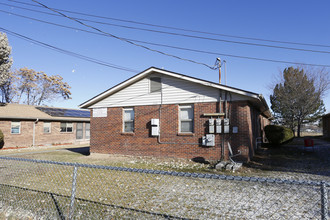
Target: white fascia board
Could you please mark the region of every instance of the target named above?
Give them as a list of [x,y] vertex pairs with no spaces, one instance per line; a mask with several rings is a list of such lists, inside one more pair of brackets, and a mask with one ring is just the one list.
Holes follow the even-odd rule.
[[147,69],[147,70],[127,80],[100,94],[86,102],[80,105],[79,104],[79,108],[87,108],[93,104],[116,92],[137,81],[143,78],[152,71],[153,68],[149,69]]
[[235,93],[250,97],[257,99],[259,99],[258,96],[260,95],[253,93],[249,92],[225,86],[224,86],[220,84],[210,82],[193,78],[186,76],[177,74],[162,70],[156,69],[151,69],[151,71],[156,71],[163,74],[174,77],[180,79],[196,83],[201,84],[205,86],[211,87],[219,89],[226,91]]

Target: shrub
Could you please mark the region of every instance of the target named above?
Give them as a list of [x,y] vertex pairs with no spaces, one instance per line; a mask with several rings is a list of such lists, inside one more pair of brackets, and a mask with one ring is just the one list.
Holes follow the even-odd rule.
[[294,134],[292,130],[283,126],[273,125],[267,125],[265,128],[265,134],[270,144],[275,145],[280,145],[288,142],[294,138]]
[[4,136],[2,131],[0,129],[0,150],[4,145]]

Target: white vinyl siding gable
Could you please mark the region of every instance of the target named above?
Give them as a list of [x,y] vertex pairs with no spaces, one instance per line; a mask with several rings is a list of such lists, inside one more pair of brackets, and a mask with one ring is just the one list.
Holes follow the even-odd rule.
[[[152,74],[130,85],[107,97],[91,106],[91,108],[114,107],[123,107],[134,106],[149,105],[170,104],[187,104],[191,103],[214,102],[219,101],[220,92],[219,89],[214,88],[187,81],[164,75],[156,74]],[[162,93],[158,92],[150,93],[150,77],[161,77],[161,87]],[[232,94],[231,100],[248,100],[245,96],[236,94]],[[162,96],[162,102],[160,101]]]

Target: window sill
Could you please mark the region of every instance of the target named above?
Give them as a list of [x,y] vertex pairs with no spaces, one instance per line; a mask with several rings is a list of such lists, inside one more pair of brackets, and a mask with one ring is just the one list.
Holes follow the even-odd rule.
[[130,136],[135,136],[135,133],[131,132],[122,132],[121,135]]
[[193,133],[178,133],[177,136],[195,136],[195,134]]

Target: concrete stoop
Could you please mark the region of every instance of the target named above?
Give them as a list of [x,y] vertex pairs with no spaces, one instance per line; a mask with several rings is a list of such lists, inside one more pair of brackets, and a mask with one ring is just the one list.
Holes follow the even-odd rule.
[[221,170],[221,171],[225,170],[234,172],[235,171],[239,170],[242,166],[242,163],[235,163],[228,161],[222,161],[216,165],[215,168],[217,170]]

